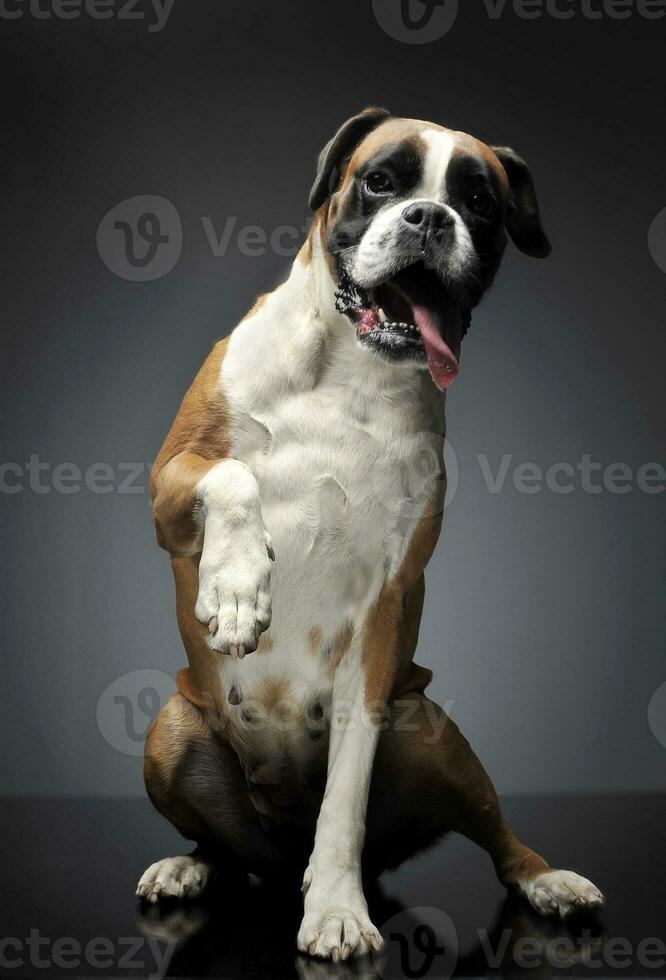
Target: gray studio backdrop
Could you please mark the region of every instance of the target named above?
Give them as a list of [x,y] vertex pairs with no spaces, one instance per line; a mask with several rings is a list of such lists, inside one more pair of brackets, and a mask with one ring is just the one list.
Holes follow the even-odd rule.
[[[259,294],[286,274],[303,223],[316,154],[342,119],[368,103],[384,104],[396,113],[432,119],[517,148],[532,164],[554,253],[543,263],[510,251],[498,284],[475,317],[447,414],[456,491],[448,505],[443,539],[429,570],[418,660],[436,669],[431,694],[449,707],[503,792],[654,790],[662,785],[666,748],[663,642],[663,495],[662,442],[666,233],[661,82],[664,24],[633,7],[627,20],[584,15],[527,17],[512,5],[445,4],[451,23],[429,22],[435,41],[401,27],[393,0],[267,3],[262,0],[176,0],[160,30],[151,3],[140,7],[145,19],[91,17],[35,19],[26,5],[15,19],[0,21],[4,91],[5,193],[3,251],[2,513],[3,647],[2,791],[19,794],[142,794],[140,738],[183,662],[168,559],[153,542],[146,475],[187,386],[215,339],[226,334]],[[158,211],[169,238],[160,279],[119,252],[126,200],[162,197],[137,212]]]

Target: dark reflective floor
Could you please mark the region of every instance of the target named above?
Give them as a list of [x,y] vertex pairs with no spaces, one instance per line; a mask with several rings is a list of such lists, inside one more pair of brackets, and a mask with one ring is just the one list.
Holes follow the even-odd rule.
[[572,974],[666,976],[666,893],[664,849],[666,797],[643,796],[508,798],[504,807],[517,833],[554,863],[577,870],[594,880],[607,893],[607,908],[594,920],[561,924],[533,916],[522,903],[507,901],[486,855],[465,840],[453,836],[431,853],[387,876],[368,895],[371,912],[387,943],[383,956],[357,963],[331,966],[296,956],[295,941],[301,906],[299,893],[242,880],[222,870],[217,885],[203,902],[186,907],[140,908],[132,894],[140,871],[157,858],[187,851],[177,834],[143,801],[3,801],[1,811],[0,972],[9,976],[273,977],[324,980],[340,977],[431,978],[458,976],[546,977]]

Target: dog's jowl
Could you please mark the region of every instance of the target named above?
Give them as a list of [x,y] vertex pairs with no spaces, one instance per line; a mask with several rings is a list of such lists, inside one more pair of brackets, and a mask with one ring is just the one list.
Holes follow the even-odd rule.
[[393,117],[374,107],[347,121],[323,149],[310,199],[316,220],[285,284],[261,298],[226,340],[217,343],[189,390],[153,469],[152,488],[158,542],[170,553],[176,584],[177,616],[189,664],[147,738],[145,780],[154,805],[197,847],[193,855],[159,860],[141,877],[137,893],[147,900],[198,895],[226,853],[248,870],[264,876],[286,869],[303,877],[304,914],[296,944],[304,953],[337,960],[379,949],[381,939],[368,914],[361,876],[395,866],[453,829],[488,849],[503,884],[522,893],[538,912],[563,914],[603,901],[596,887],[574,872],[554,870],[514,836],[504,820],[492,784],[461,732],[424,693],[432,673],[413,662],[424,595],[424,570],[439,537],[445,481],[443,462],[445,391],[460,373],[463,339],[472,313],[496,275],[508,238],[526,254],[541,258],[549,252],[530,171],[518,154],[431,123]]

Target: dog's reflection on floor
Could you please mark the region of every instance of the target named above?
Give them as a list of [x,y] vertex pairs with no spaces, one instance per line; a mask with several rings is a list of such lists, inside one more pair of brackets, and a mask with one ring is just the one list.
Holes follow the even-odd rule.
[[[526,976],[539,980],[568,973],[593,955],[603,942],[603,929],[598,919],[565,923],[536,916],[519,900],[506,899],[500,907],[494,924],[480,934],[476,948],[459,955],[455,927],[445,912],[432,909],[408,909],[386,894],[378,883],[365,888],[374,922],[381,923],[385,946],[381,954],[341,963],[330,963],[298,955],[295,951],[295,938],[302,913],[302,899],[297,890],[239,878],[212,886],[201,901],[186,903],[166,902],[154,905],[141,903],[136,924],[142,936],[176,943],[165,976],[195,977],[264,978],[271,980],[371,980],[377,976],[385,980],[447,980],[451,977],[490,975],[511,978]],[[566,943],[567,954],[576,962],[561,964],[547,950],[556,948],[556,941]]]

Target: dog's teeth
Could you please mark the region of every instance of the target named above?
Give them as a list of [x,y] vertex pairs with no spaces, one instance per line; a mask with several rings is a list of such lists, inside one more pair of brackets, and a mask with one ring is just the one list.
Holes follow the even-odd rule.
[[378,310],[378,314],[382,322],[386,322],[387,320],[387,315],[383,309],[379,307]]

